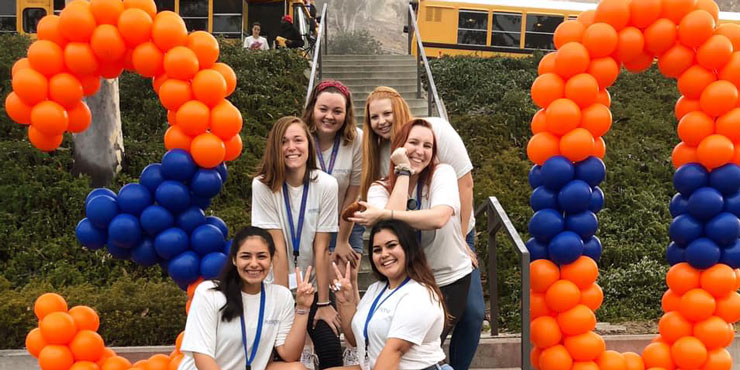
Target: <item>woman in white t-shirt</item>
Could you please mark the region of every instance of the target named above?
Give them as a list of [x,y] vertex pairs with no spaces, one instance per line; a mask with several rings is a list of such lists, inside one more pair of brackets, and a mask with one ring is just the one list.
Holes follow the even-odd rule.
[[[265,282],[275,253],[273,239],[267,231],[256,227],[247,227],[236,234],[229,253],[229,261],[217,280],[203,281],[196,289],[187,319],[181,350],[185,355],[178,370],[205,369],[241,370],[245,368],[257,370],[267,369],[276,370],[304,369],[298,361],[305,339],[305,326],[308,320],[309,309],[314,299],[314,287],[307,281],[302,281],[300,270],[296,268],[297,284],[295,307],[291,293],[287,288]],[[283,361],[272,361],[273,348]],[[310,274],[311,266],[306,269],[306,279]]]
[[275,241],[276,249],[273,271],[275,283],[291,288],[295,285],[294,276],[287,273],[297,266],[303,269],[310,265],[315,266],[315,273],[309,279],[317,285],[317,297],[312,306],[307,329],[319,359],[320,369],[342,365],[342,353],[338,335],[340,327],[339,317],[330,300],[329,289],[329,265],[328,246],[332,232],[337,232],[337,181],[331,176],[317,169],[314,142],[305,123],[300,118],[291,116],[277,119],[268,136],[262,159],[252,183],[252,225],[267,229]]
[[243,47],[252,50],[269,50],[269,45],[267,41],[264,37],[260,36],[261,26],[260,22],[255,22],[252,27],[252,35],[251,35],[244,39]]
[[[357,346],[361,369],[398,369],[403,370],[436,369],[445,356],[441,346],[440,335],[443,330],[446,314],[446,308],[422,249],[418,244],[414,229],[397,219],[378,222],[372,229],[369,237],[373,272],[378,281],[370,286],[358,305],[346,268],[345,276],[334,266],[338,278],[333,282],[347,342]],[[357,365],[346,369],[358,369]]]
[[360,203],[368,209],[361,212],[356,212],[352,220],[366,226],[388,219],[397,219],[405,222],[419,231],[418,238],[434,274],[435,281],[441,290],[451,317],[449,324],[442,333],[442,342],[465,310],[472,269],[472,263],[467,251],[468,247],[463,237],[459,216],[460,210],[459,194],[454,169],[449,165],[437,162],[437,148],[435,136],[430,123],[423,119],[415,119],[400,128],[396,134],[392,144],[394,151],[390,159],[395,166],[388,179],[375,182],[369,189],[366,202]]

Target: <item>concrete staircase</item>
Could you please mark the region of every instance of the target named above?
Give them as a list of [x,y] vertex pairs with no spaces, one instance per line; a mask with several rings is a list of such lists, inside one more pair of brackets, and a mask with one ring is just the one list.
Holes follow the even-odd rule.
[[322,78],[339,80],[348,86],[353,96],[353,104],[358,125],[362,125],[364,114],[364,107],[367,96],[376,86],[388,86],[398,90],[410,106],[412,116],[428,116],[426,96],[424,91],[421,99],[416,97],[417,86],[416,79],[416,70],[417,66],[415,57],[408,55],[327,55],[322,57]]

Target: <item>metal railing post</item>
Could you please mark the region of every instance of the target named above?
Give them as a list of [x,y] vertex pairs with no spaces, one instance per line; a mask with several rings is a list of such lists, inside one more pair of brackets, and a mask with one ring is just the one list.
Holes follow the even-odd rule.
[[416,98],[421,98],[421,72],[422,60],[420,55],[421,54],[417,52],[417,91]]
[[326,42],[326,22],[327,4],[324,4],[321,14],[321,21],[313,50],[310,54],[312,58],[311,66],[311,70],[308,83],[306,96],[304,104],[307,104],[317,76],[321,81],[323,69],[322,56],[321,57],[322,47],[326,51],[326,45],[322,45],[322,41]]
[[326,18],[326,12],[322,17],[322,23],[326,23],[324,25],[324,54],[328,56],[328,21]]
[[407,16],[407,27],[408,33],[407,37],[408,45],[408,55],[412,55],[412,47],[413,31],[412,27],[413,27],[410,13],[408,13]]
[[491,336],[499,336],[499,326],[498,322],[499,312],[498,296],[497,275],[497,258],[496,235],[500,227],[496,227],[497,221],[497,217],[491,204],[487,205],[488,227],[488,272],[487,281],[489,290],[490,304],[490,314]]

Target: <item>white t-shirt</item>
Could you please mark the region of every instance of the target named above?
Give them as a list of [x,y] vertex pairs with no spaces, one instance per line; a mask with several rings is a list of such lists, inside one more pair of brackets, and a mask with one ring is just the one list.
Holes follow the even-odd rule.
[[[428,121],[431,125],[436,138],[437,148],[437,156],[439,163],[446,163],[453,167],[457,179],[459,179],[472,170],[473,166],[461,137],[448,121],[438,117],[424,117],[423,120]],[[381,143],[380,150],[380,168],[381,178],[387,177],[390,166],[390,142],[385,140]],[[469,221],[466,230],[466,234],[475,228],[474,210],[471,206],[471,212]]]
[[[222,321],[220,309],[226,302],[226,297],[220,292],[212,289],[216,284],[211,280],[201,283],[196,289],[187,319],[181,350],[185,355],[178,368],[180,370],[196,369],[193,352],[204,354],[213,357],[222,370],[241,370],[245,368],[246,361],[242,339],[241,320],[237,317],[228,322]],[[265,310],[261,336],[256,354],[251,365],[254,370],[265,369],[270,359],[273,348],[283,345],[294,321],[294,301],[290,291],[282,286],[265,283]],[[256,335],[260,303],[260,294],[252,295],[242,292],[247,342],[247,350],[251,356],[253,343]]]
[[[375,312],[368,325],[368,356],[371,368],[375,366],[376,361],[388,338],[398,338],[414,344],[401,358],[398,370],[415,369],[422,369],[435,364],[444,359],[445,355],[441,347],[440,337],[444,324],[444,312],[437,296],[432,299],[429,289],[411,279],[410,281],[389,297],[391,290],[386,289],[378,304],[387,297],[389,298],[376,308]],[[351,323],[352,331],[357,342],[358,358],[364,370],[371,370],[364,368],[365,346],[363,331],[372,304],[386,285],[386,282],[376,282],[369,287],[359,304]]]
[[[358,128],[356,137],[350,145],[344,145],[344,139],[340,140],[339,148],[331,176],[337,180],[338,186],[338,208],[340,214],[344,199],[347,191],[350,186],[359,186],[361,183],[363,151],[362,148],[362,130]],[[333,145],[327,150],[322,152],[325,165],[328,171],[331,160]],[[319,163],[319,158],[316,154],[317,163]]]
[[[459,215],[460,207],[459,192],[457,186],[457,181],[452,167],[446,164],[437,164],[429,190],[425,185],[422,190],[421,209],[429,209],[441,205],[448,206],[453,209],[453,214],[442,228],[435,230],[422,231],[422,245],[426,257],[434,274],[435,279],[438,286],[446,286],[464,277],[472,271],[472,263],[466,251],[467,245],[462,235]],[[390,194],[384,186],[376,182],[370,188],[368,192],[368,203],[379,208],[386,208]],[[415,186],[411,197],[417,198]]]
[[251,35],[244,40],[243,47],[245,48],[252,49],[254,43],[258,45],[254,46],[256,48],[260,50],[269,50],[269,46],[267,41],[264,37],[260,36],[256,39]]
[[[311,180],[308,191],[303,229],[300,238],[298,265],[304,273],[309,265],[315,266],[313,248],[314,237],[317,232],[338,232],[337,180],[320,170],[313,170],[311,174]],[[281,229],[285,240],[287,257],[289,262],[289,274],[294,271],[293,247],[290,228],[282,188],[273,193],[269,187],[263,183],[257,177],[252,180],[252,208],[251,219],[252,225],[266,229]],[[303,186],[295,187],[288,185],[288,189],[294,228],[297,233]],[[315,269],[312,273],[312,282],[315,275]],[[267,279],[272,282],[272,273]]]

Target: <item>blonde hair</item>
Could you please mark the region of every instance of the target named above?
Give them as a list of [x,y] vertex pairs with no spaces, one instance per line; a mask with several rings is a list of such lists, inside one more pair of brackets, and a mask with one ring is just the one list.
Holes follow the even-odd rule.
[[393,121],[391,129],[391,142],[400,127],[412,119],[409,106],[403,98],[395,89],[385,86],[378,86],[368,96],[365,104],[363,128],[363,168],[361,186],[361,198],[367,200],[367,193],[372,183],[380,179],[381,175],[380,162],[380,146],[383,139],[374,132],[371,126],[370,119],[369,106],[371,102],[384,99],[390,99],[393,113]]
[[279,119],[274,123],[268,135],[263,156],[257,170],[255,176],[261,176],[260,181],[268,186],[273,193],[279,191],[286,178],[284,157],[282,153],[282,140],[288,128],[294,124],[299,124],[306,134],[308,146],[306,169],[304,177],[304,181],[309,181],[312,171],[317,169],[317,165],[315,153],[315,145],[307,126],[299,117],[293,116],[287,116]]

